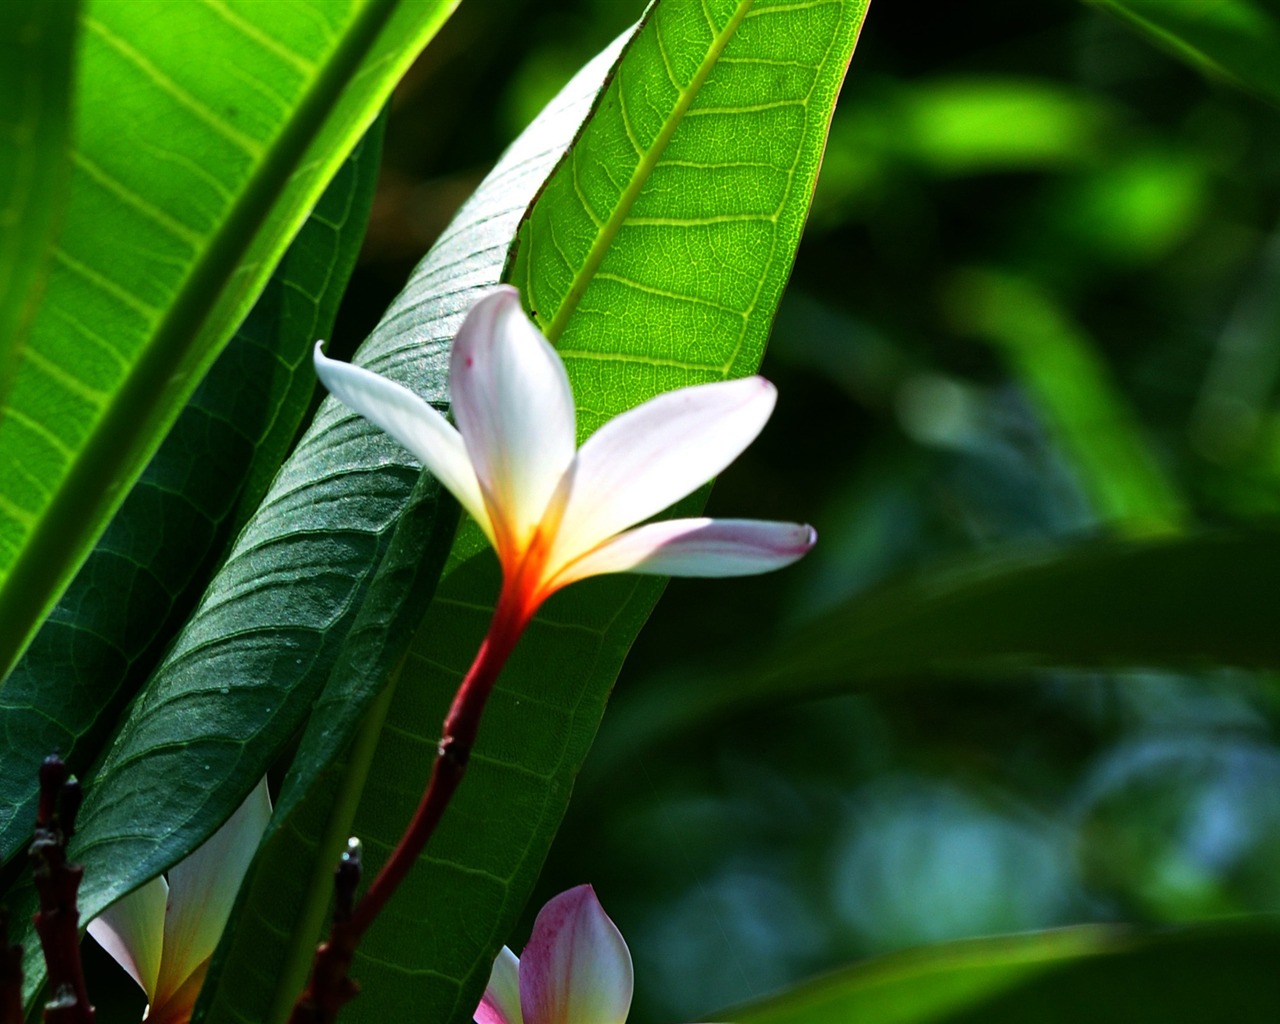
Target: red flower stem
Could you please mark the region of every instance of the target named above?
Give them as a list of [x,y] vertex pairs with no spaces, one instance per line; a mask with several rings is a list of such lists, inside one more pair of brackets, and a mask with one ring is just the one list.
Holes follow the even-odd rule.
[[360,988],[348,975],[356,946],[423,852],[463,777],[476,738],[482,713],[499,675],[530,618],[525,603],[508,595],[512,588],[504,588],[488,632],[469,671],[461,683],[445,720],[430,777],[414,817],[394,850],[347,920],[334,919],[328,940],[318,946],[308,987],[299,997],[289,1018],[289,1024],[333,1024],[340,1008],[357,995]]
[[94,1024],[95,1013],[88,996],[80,957],[79,916],[77,894],[83,871],[80,865],[66,863],[66,845],[72,833],[81,795],[78,783],[69,779],[67,768],[58,757],[46,758],[40,769],[40,795],[34,839],[29,851],[40,907],[33,920],[46,962],[51,997],[42,1012],[45,1024]]
[[350,927],[359,937],[369,927],[421,855],[464,775],[477,734],[481,715],[498,677],[522,631],[524,623],[504,612],[501,602],[489,632],[459,689],[445,721],[432,770],[425,792],[412,820],[397,846],[355,908]]

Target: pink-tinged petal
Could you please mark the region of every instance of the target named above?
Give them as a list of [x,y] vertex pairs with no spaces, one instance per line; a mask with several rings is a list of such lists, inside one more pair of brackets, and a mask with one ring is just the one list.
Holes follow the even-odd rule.
[[816,543],[816,530],[805,524],[751,520],[695,518],[655,522],[620,534],[565,568],[555,580],[556,587],[584,578],[605,573],[628,572],[676,576],[725,577],[760,574],[782,568],[802,558]]
[[519,984],[524,1024],[625,1024],[633,993],[632,959],[620,932],[604,912],[591,887],[586,885],[569,890],[548,902],[539,913],[528,945],[520,958]]
[[474,1013],[475,1024],[523,1024],[520,1002],[519,979],[519,961],[509,948],[504,945],[495,960],[490,979],[481,1002]]
[[665,509],[722,471],[755,439],[767,421],[776,400],[776,389],[761,377],[681,388],[658,396],[608,422],[585,442],[578,454],[573,485],[550,562],[554,570],[614,534]]
[[157,877],[113,904],[87,925],[88,932],[134,979],[147,995],[149,1001],[154,999],[163,956],[165,912],[169,888],[164,878]]
[[165,1004],[213,953],[225,926],[241,883],[255,854],[271,814],[271,805],[265,778],[222,827],[194,852],[170,870],[168,907],[164,930],[164,956],[152,1003]]
[[453,411],[501,544],[510,544],[516,552],[525,547],[575,455],[575,412],[571,388],[560,357],[523,312],[516,289],[503,285],[478,302],[469,312],[455,340],[451,356],[450,377]]
[[317,342],[314,353],[314,364],[317,375],[331,393],[347,406],[393,437],[416,457],[457,499],[463,508],[477,521],[492,543],[494,536],[480,488],[460,434],[444,417],[420,397],[401,385],[364,368],[327,358],[321,351],[322,342]]

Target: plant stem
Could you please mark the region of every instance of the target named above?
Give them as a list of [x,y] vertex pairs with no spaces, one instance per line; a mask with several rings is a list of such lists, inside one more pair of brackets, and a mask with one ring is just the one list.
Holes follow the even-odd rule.
[[348,975],[356,946],[423,852],[463,777],[476,738],[482,713],[499,675],[531,615],[515,588],[504,587],[488,632],[446,716],[429,780],[413,819],[390,856],[346,921],[335,916],[328,940],[317,948],[309,985],[294,1005],[288,1024],[333,1024],[340,1008],[357,995],[360,988]]
[[29,850],[40,907],[34,919],[46,963],[51,997],[44,1007],[43,1019],[48,1024],[94,1024],[95,1012],[89,1001],[80,958],[79,915],[76,898],[83,871],[80,865],[66,863],[66,845],[74,831],[75,818],[81,799],[79,783],[69,777],[67,766],[55,755],[50,755],[40,767],[40,793],[34,840]]

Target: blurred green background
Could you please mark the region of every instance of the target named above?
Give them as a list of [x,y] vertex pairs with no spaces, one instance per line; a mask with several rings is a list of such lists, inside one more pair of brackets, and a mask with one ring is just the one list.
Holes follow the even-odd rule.
[[[525,923],[511,938],[517,952],[543,899],[589,880],[630,943],[637,970],[636,1022],[689,1020],[867,954],[953,938],[1093,921],[1174,922],[1280,907],[1280,762],[1272,681],[1222,670],[1200,676],[1067,674],[917,681],[654,733],[656,710],[668,721],[745,668],[797,625],[867,586],[983,548],[1274,519],[1280,497],[1280,425],[1274,397],[1280,354],[1279,136],[1275,110],[1197,73],[1098,8],[1064,2],[927,5],[874,0],[837,112],[812,215],[762,372],[780,386],[780,406],[764,436],[714,487],[711,514],[810,519],[821,541],[807,561],[783,574],[741,582],[674,581],[634,649]],[[401,87],[392,110],[383,177],[364,254],[340,319],[337,353],[354,351],[423,253],[508,142],[572,73],[642,11],[638,1],[564,0],[544,3],[464,3]]]

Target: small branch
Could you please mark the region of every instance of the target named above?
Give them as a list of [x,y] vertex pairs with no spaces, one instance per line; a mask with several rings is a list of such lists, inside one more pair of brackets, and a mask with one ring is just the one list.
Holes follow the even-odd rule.
[[79,865],[67,864],[66,846],[74,832],[75,820],[82,798],[79,782],[70,777],[65,764],[54,754],[43,761],[39,772],[40,790],[34,840],[29,850],[40,907],[33,920],[46,962],[51,996],[44,1009],[43,1019],[48,1024],[94,1024],[95,1012],[89,1000],[80,959],[79,914],[76,898],[83,871]]
[[343,908],[342,867],[337,872],[338,906],[328,939],[318,946],[307,989],[300,995],[289,1018],[289,1024],[334,1024],[340,1009],[358,994],[359,986],[347,975],[358,943],[409,872],[427,845],[464,775],[486,702],[529,617],[521,603],[509,599],[505,587],[488,633],[456,695],[445,721],[427,787],[407,830],[360,901],[349,912]]
[[22,966],[23,952],[21,946],[9,942],[10,915],[7,908],[0,908],[0,1024],[24,1024],[25,1016],[23,1011],[22,988],[23,975]]

